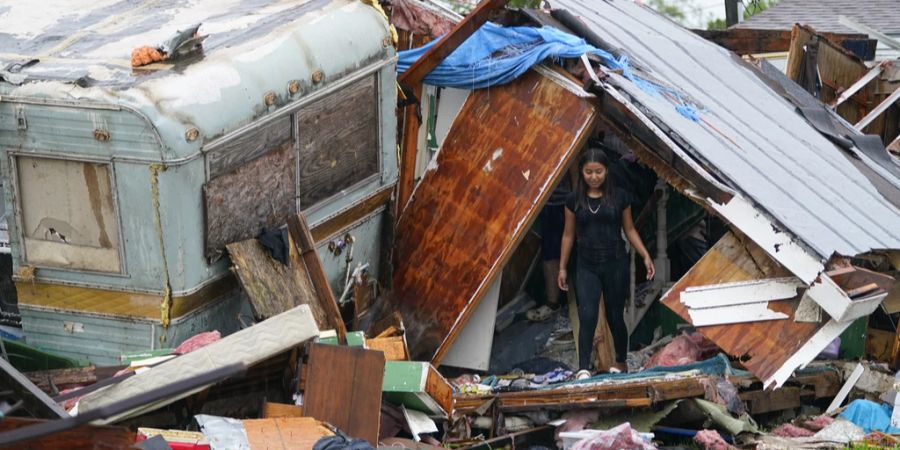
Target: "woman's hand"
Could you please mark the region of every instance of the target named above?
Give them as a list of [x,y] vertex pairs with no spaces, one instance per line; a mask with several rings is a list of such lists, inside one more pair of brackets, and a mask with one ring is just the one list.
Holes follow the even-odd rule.
[[645,266],[647,274],[647,281],[652,280],[655,274],[655,269],[654,264],[652,258],[648,255],[643,258],[643,262]]
[[557,281],[558,283],[558,287],[563,291],[568,291],[567,274],[566,270],[562,268],[559,272]]

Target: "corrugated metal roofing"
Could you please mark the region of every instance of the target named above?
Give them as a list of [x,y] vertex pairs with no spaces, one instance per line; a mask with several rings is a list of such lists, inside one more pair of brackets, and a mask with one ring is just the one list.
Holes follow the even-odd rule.
[[794,107],[763,83],[747,64],[726,50],[701,38],[648,8],[623,0],[552,0],[551,7],[566,9],[579,16],[591,30],[612,45],[621,49],[652,78],[674,87],[704,110],[699,123],[688,120],[677,112],[670,101],[647,93],[622,77],[611,74],[612,79],[651,115],[680,137],[690,155],[755,202],[824,259],[833,254],[854,255],[880,249],[900,249],[900,211],[881,196],[869,180],[846,159],[841,150],[817,131],[796,112]]
[[887,34],[900,34],[900,0],[857,0],[850,2],[846,0],[780,0],[778,3],[734,26],[738,28],[788,30],[796,23],[810,25],[820,32],[849,33],[856,33],[856,31],[840,24],[838,19],[842,14]]

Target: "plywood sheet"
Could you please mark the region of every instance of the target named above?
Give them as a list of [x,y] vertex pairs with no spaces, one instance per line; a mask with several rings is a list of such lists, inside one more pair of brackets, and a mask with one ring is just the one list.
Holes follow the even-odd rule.
[[289,141],[259,157],[241,166],[232,172],[215,178],[204,184],[203,189],[206,227],[205,240],[205,253],[208,258],[217,259],[227,244],[247,239],[258,235],[262,227],[276,227],[284,224],[289,216],[296,211],[295,184],[295,158],[292,143]]
[[331,431],[317,420],[309,417],[290,417],[286,418],[273,418],[246,420],[242,420],[250,447],[254,449],[282,450],[312,450],[316,442],[323,437],[334,435]]
[[370,176],[378,174],[379,168],[378,122],[375,77],[368,77],[314,102],[300,110],[297,115],[298,122],[300,173],[298,188],[301,208],[305,209],[340,192]]
[[396,231],[395,268],[393,280],[394,305],[402,315],[412,358],[439,362],[489,286],[509,258],[595,121],[593,98],[572,82],[532,70],[509,84],[476,91],[470,95],[452,126],[432,167],[423,177],[401,215]]
[[351,437],[364,439],[373,445],[377,445],[380,417],[385,360],[382,352],[355,347],[315,344],[311,346],[308,365],[309,369],[303,407],[305,416],[327,422],[342,430]]
[[[730,355],[740,358],[747,369],[760,379],[767,380],[807,341],[822,327],[823,323],[799,323],[792,319],[801,298],[798,296],[792,299],[769,303],[768,309],[789,315],[789,319],[699,327],[697,330]],[[741,240],[729,232],[683,277],[673,287],[662,299],[662,303],[690,323],[690,318],[686,306],[680,302],[681,293],[688,287],[786,276],[790,274],[749,239]]]

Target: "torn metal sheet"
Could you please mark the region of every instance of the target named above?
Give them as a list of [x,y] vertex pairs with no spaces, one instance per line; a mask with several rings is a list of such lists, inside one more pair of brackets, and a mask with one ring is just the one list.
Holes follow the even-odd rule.
[[[900,248],[900,209],[888,202],[859,170],[847,163],[842,150],[815,130],[782,98],[758,79],[751,67],[725,50],[703,39],[646,7],[624,0],[593,2],[585,0],[553,0],[550,6],[571,10],[592,31],[647,69],[643,75],[676,89],[684,101],[701,109],[699,120],[693,121],[681,115],[669,97],[650,94],[622,76],[609,74],[608,83],[627,94],[631,103],[678,142],[691,159],[703,165],[713,175],[733,186],[772,217],[773,225],[797,238],[804,251],[820,262],[836,253],[851,256],[875,250]],[[743,224],[731,221],[740,229]]]
[[528,72],[510,84],[474,91],[469,97],[453,124],[431,169],[426,172],[399,220],[394,254],[396,266],[393,279],[394,305],[403,316],[412,357],[439,363],[495,278],[503,267],[575,153],[581,146],[596,118],[593,97],[576,84],[558,73],[540,68]]

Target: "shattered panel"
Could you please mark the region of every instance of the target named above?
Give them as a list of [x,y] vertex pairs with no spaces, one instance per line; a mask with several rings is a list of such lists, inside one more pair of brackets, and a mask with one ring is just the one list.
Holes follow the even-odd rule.
[[273,227],[283,225],[289,215],[296,211],[295,194],[295,161],[292,143],[288,141],[270,152],[240,167],[233,172],[213,179],[203,186],[206,223],[206,257],[214,260],[219,257],[227,244],[251,238],[257,236],[263,227]]
[[592,97],[584,94],[580,87],[554,74],[544,75],[532,70],[510,84],[476,91],[471,94],[453,124],[430,170],[426,172],[399,220],[396,245],[393,284],[396,307],[402,315],[412,358],[439,362],[476,306],[482,295],[509,258],[589,131],[595,119]]
[[[696,329],[727,353],[740,359],[747,369],[761,380],[767,380],[825,324],[821,323],[800,323],[794,321],[794,314],[800,302],[800,295],[792,299],[769,302],[768,309],[789,315],[788,319],[701,327]],[[749,239],[739,240],[734,234],[729,232],[683,277],[666,293],[661,302],[690,323],[691,319],[686,306],[680,302],[681,293],[688,287],[789,276],[788,272]]]

